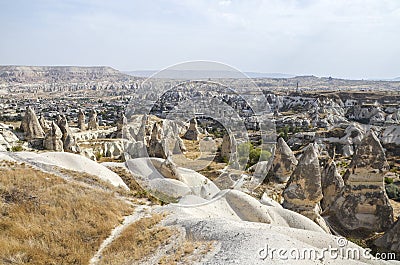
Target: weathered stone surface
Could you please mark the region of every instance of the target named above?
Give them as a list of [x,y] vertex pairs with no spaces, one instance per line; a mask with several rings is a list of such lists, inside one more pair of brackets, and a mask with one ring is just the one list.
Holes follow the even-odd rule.
[[148,153],[150,157],[153,157],[166,158],[166,155],[164,151],[163,145],[161,140],[162,134],[161,129],[157,123],[154,123],[148,148]]
[[63,143],[64,151],[71,152],[78,152],[78,148],[74,137],[72,132],[68,124],[67,118],[65,116],[61,116],[61,120],[59,124],[58,125],[62,133],[62,137],[61,139]]
[[274,178],[283,183],[288,181],[291,175],[295,169],[298,162],[289,146],[286,143],[281,136],[278,140],[276,147],[275,154],[272,166],[271,173],[273,174]]
[[287,184],[286,188],[284,192],[285,201],[288,203],[303,205],[307,204],[312,206],[319,202],[322,198],[321,177],[318,156],[317,151],[317,147],[313,144],[309,144],[305,149],[299,161],[297,166],[291,176]]
[[125,141],[127,142],[124,142],[124,157],[125,161],[135,158],[146,157],[148,156],[145,143],[142,141],[133,142],[129,141]]
[[114,142],[105,142],[103,146],[103,153],[105,157],[108,157],[114,159],[121,159],[123,156],[123,146],[121,142],[117,141],[112,141]]
[[221,146],[221,157],[226,159],[229,160],[231,152],[231,142],[230,137],[228,133],[227,133],[223,135],[223,140]]
[[[228,133],[224,134],[223,139],[221,146],[221,157],[227,161],[231,162],[230,167],[236,169],[242,168],[240,167],[245,165],[239,165],[239,160],[240,160],[237,147],[238,148],[236,140],[233,134],[229,131]],[[249,154],[243,154],[247,156]]]
[[47,132],[51,130],[51,127],[48,122],[42,114],[39,119],[39,122],[45,134],[47,134]]
[[54,121],[51,124],[50,130],[47,132],[44,140],[43,143],[44,148],[47,150],[62,152],[64,151],[63,147],[63,143],[61,139],[63,135],[61,130]]
[[31,142],[33,142],[43,140],[44,136],[44,132],[33,109],[30,106],[26,108],[26,111],[21,124],[21,128],[24,132],[25,139]]
[[393,223],[393,209],[385,191],[383,179],[385,171],[389,168],[386,159],[384,151],[378,139],[373,131],[369,131],[356,150],[349,168],[346,172],[343,178],[345,185],[340,194],[332,204],[330,208],[330,213],[329,222],[333,225],[339,225],[341,229],[345,229],[350,233],[361,229],[368,232],[379,232],[387,230]]
[[78,115],[78,127],[81,131],[85,131],[86,129],[85,119],[85,115],[82,109],[80,109]]
[[98,130],[99,127],[97,114],[96,110],[92,110],[90,113],[89,117],[88,126],[88,130]]
[[396,252],[394,253],[400,254],[400,223],[398,219],[389,230],[387,230],[383,236],[374,241],[374,245],[385,251],[392,252]]
[[320,215],[321,210],[319,203],[323,197],[322,193],[320,168],[316,144],[310,144],[305,148],[296,168],[291,175],[283,194],[284,198],[283,207],[290,210],[297,212],[309,218],[321,226],[326,232],[330,231],[324,220]]
[[335,162],[331,159],[326,164],[323,170],[322,169],[321,179],[323,198],[321,202],[321,206],[324,210],[330,207],[330,206],[335,199],[338,194],[340,194],[341,191],[344,185],[344,182],[337,170]]
[[267,161],[260,161],[248,168],[248,171],[253,173],[253,176],[259,178],[263,178],[267,175],[271,168],[272,164],[272,159],[268,159]]
[[112,134],[112,138],[119,138],[123,139],[132,140],[133,139],[127,125],[127,119],[123,113],[121,113],[121,114],[118,120],[117,119],[116,127],[117,127],[116,131]]
[[141,121],[140,126],[136,134],[134,132],[130,134],[133,135],[135,140],[137,141],[141,141],[145,143],[146,145],[146,137],[147,133],[146,129],[148,118],[148,117],[145,113],[142,117]]
[[158,170],[160,174],[167,178],[172,179],[181,180],[179,173],[178,173],[176,164],[174,163],[170,157],[166,158],[168,159],[163,160],[153,159],[151,160],[154,167]]
[[199,135],[200,133],[197,126],[197,122],[195,118],[193,119],[191,119],[190,122],[189,128],[186,132],[184,136],[185,139],[190,140],[199,140]]
[[173,154],[180,154],[182,153],[187,151],[185,150],[187,150],[185,145],[184,144],[183,140],[178,136],[177,136],[175,140],[175,142],[173,150]]
[[7,125],[0,123],[0,148],[1,152],[11,150],[13,146],[19,145],[18,143],[19,139],[12,131],[10,127]]

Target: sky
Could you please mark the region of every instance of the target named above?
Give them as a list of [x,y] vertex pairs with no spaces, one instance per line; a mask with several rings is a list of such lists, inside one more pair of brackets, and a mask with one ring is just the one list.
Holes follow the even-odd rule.
[[191,60],[210,60],[224,63],[243,71],[324,76],[358,79],[400,77],[400,0],[154,0],[150,1],[128,0],[0,0],[0,65],[49,65],[110,66],[122,71],[139,70],[160,70],[171,65]]

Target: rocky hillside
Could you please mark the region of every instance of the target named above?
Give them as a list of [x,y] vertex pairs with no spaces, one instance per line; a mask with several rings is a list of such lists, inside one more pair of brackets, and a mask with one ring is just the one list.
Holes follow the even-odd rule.
[[11,84],[20,83],[24,84],[29,83],[62,83],[66,82],[79,83],[91,81],[100,81],[104,80],[111,81],[121,81],[130,80],[129,76],[122,73],[110,67],[101,66],[99,67],[88,67],[66,66],[0,66],[0,84]]

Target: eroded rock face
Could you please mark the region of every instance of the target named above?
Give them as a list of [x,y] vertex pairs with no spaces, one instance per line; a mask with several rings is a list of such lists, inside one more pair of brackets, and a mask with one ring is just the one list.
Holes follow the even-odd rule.
[[12,147],[18,144],[19,138],[14,134],[9,126],[4,124],[0,123],[0,152],[4,152],[12,149]]
[[323,198],[321,202],[321,206],[324,210],[330,207],[330,206],[334,201],[336,197],[341,191],[344,186],[344,182],[337,170],[335,162],[333,160],[329,160],[322,171],[321,178],[322,190],[323,194]]
[[229,159],[231,151],[231,142],[229,134],[224,134],[223,139],[221,146],[221,157],[228,159]]
[[123,156],[123,147],[122,143],[118,141],[113,141],[115,142],[106,142],[104,143],[103,152],[104,156],[107,157],[114,159],[121,159]]
[[174,147],[172,152],[174,153],[172,154],[179,154],[183,153],[187,151],[186,146],[184,144],[183,140],[178,136],[176,136]]
[[93,109],[90,113],[88,124],[88,130],[98,130],[99,126],[98,121],[97,112],[94,110]]
[[129,141],[125,141],[124,144],[124,160],[126,161],[133,158],[147,157],[148,155],[145,143],[142,141],[133,142]]
[[381,237],[374,241],[374,246],[375,245],[384,250],[390,252],[396,252],[394,253],[400,254],[400,222],[396,221],[390,229],[386,231],[384,235]]
[[321,175],[318,156],[317,148],[316,144],[309,144],[305,149],[296,167],[291,176],[283,193],[284,198],[283,207],[290,210],[297,212],[309,218],[321,226],[326,232],[330,231],[324,220],[320,215],[321,210],[319,204],[323,197],[321,183]]
[[[357,171],[360,172],[367,170],[379,171],[379,173],[383,173],[389,170],[389,165],[387,162],[385,154],[382,146],[379,140],[374,132],[370,130],[361,142],[353,156],[350,166],[352,170],[351,179],[356,181],[357,177]],[[382,179],[380,175],[371,175],[366,179],[381,181]],[[344,179],[349,178],[350,170],[345,175]],[[361,177],[363,181],[366,177],[365,175]]]
[[387,230],[393,223],[393,210],[385,191],[383,179],[385,173],[389,168],[384,151],[378,139],[373,131],[369,131],[356,150],[349,168],[346,172],[343,178],[345,185],[340,194],[333,203],[331,207],[331,215],[329,219],[335,226],[337,221],[341,227],[350,232],[360,229],[369,232],[379,232]]
[[298,162],[289,146],[286,143],[283,138],[279,138],[276,147],[275,154],[272,167],[272,173],[277,180],[283,183],[288,181],[291,175],[295,169]]
[[180,174],[178,173],[176,164],[175,164],[169,156],[168,158],[162,161],[158,160],[155,159],[151,160],[153,165],[160,173],[162,175],[167,178],[172,179],[181,180]]
[[51,130],[51,126],[49,125],[48,120],[47,122],[43,115],[42,114],[39,119],[39,122],[45,134],[46,134]]
[[112,134],[112,138],[119,138],[123,139],[132,140],[133,139],[129,131],[129,129],[127,126],[127,119],[123,113],[122,112],[116,124],[117,130]]
[[190,140],[199,140],[199,135],[200,133],[197,126],[197,122],[195,118],[193,119],[191,119],[190,122],[189,128],[186,132],[184,136],[185,139]]
[[43,145],[46,150],[56,151],[59,152],[64,152],[62,138],[63,135],[61,130],[54,121],[51,124],[50,128],[46,134],[45,138],[43,142]]
[[78,115],[78,127],[81,131],[85,131],[86,129],[85,119],[85,115],[82,109],[80,109]]
[[62,137],[61,139],[63,143],[64,149],[65,151],[70,152],[78,152],[78,149],[77,144],[73,136],[73,134],[68,124],[67,118],[65,116],[61,116],[61,119],[59,124],[58,125],[62,133]]
[[32,143],[35,142],[35,145],[36,144],[43,140],[43,139],[45,135],[43,130],[35,113],[33,109],[29,106],[26,110],[25,115],[22,121],[21,125],[21,129],[24,131],[25,139]]
[[148,117],[145,113],[142,117],[141,121],[140,126],[136,134],[133,131],[131,134],[134,138],[137,141],[141,141],[145,143],[146,143],[146,136],[147,134],[146,127],[148,119]]
[[154,124],[151,135],[148,148],[148,153],[150,157],[153,157],[166,158],[166,155],[164,151],[163,145],[161,141],[161,136],[162,134],[161,129],[157,123],[154,123]]

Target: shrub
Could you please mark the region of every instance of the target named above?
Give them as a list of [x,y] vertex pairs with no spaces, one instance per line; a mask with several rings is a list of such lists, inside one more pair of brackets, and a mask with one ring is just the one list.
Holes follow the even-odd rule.
[[394,200],[399,201],[400,199],[400,189],[397,185],[393,184],[389,184],[385,185],[386,192],[389,198]]
[[394,181],[392,178],[386,177],[385,176],[384,182],[385,180],[385,184],[392,184]]
[[97,162],[98,161],[103,157],[103,154],[99,151],[98,150],[95,154]]
[[255,148],[250,142],[246,142],[239,145],[238,148],[239,164],[244,165],[247,160],[246,168],[248,168],[260,161],[265,161],[273,155],[269,152],[260,148]]
[[13,146],[11,150],[13,152],[18,152],[23,150],[23,147],[20,145],[16,145],[18,146]]

